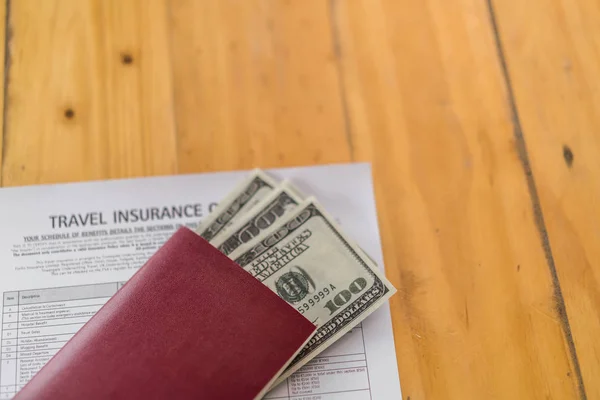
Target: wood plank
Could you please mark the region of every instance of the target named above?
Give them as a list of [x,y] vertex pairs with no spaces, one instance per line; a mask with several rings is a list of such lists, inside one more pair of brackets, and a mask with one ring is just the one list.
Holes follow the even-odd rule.
[[[176,1],[167,10],[165,1],[132,1],[23,0],[12,2],[11,21],[14,31],[4,167],[0,172],[6,184],[13,185],[182,172],[334,162],[354,159],[373,161],[388,274],[401,291],[392,302],[402,383],[406,398],[577,398],[577,381],[555,304],[553,286],[534,221],[526,182],[512,135],[511,117],[485,4],[474,0],[409,2],[374,1],[337,2],[309,1],[268,2]],[[595,33],[592,2],[571,9],[555,0],[555,6],[527,30],[531,9],[524,5],[500,9],[501,27],[516,44],[508,64],[518,64],[519,107],[532,118],[525,125],[525,132],[551,136],[531,155],[553,246],[566,249],[556,257],[557,266],[577,264],[573,270],[560,271],[568,306],[580,311],[572,322],[575,337],[591,363],[581,363],[586,383],[595,376],[598,350],[592,342],[597,328],[593,313],[597,308],[594,233],[593,219],[595,142],[589,132],[594,122],[596,58],[588,59],[580,54],[593,54]],[[547,93],[542,81],[554,79],[553,69],[537,60],[556,60],[569,53],[569,63],[561,64],[575,83],[560,80],[554,98],[540,108],[530,93]],[[572,34],[554,50],[545,35],[554,25]],[[566,144],[574,155],[568,169],[556,161],[556,143],[563,158]],[[559,114],[558,105],[566,106],[576,123]],[[176,144],[173,125],[173,103],[179,133]],[[532,51],[541,42],[549,51]],[[174,62],[172,85],[169,54]],[[578,19],[585,22],[583,29],[574,26]],[[516,22],[506,25],[506,15]]]
[[589,0],[573,2],[563,0],[518,2],[512,1],[493,2],[515,98],[543,215],[542,238],[549,241],[550,261],[555,267],[560,282],[585,389],[585,397],[592,399],[600,398],[600,313],[600,248],[598,244],[600,181],[600,115],[597,111],[600,107],[600,31],[600,4]]
[[172,173],[177,170],[172,107],[172,92],[168,45],[166,4],[164,0],[117,0],[107,1],[51,0],[45,1],[26,0],[11,2],[10,21],[13,31],[11,46],[12,59],[6,118],[3,181],[5,186]]
[[570,356],[553,298],[554,289],[534,220],[526,179],[515,146],[505,87],[485,2],[465,0],[459,2],[433,1],[365,1],[333,2],[333,19],[340,38],[341,60],[355,152],[358,159],[373,162],[387,272],[401,293],[392,300],[397,351],[404,397],[414,399],[437,398],[468,399],[508,398],[531,399],[578,399],[576,380]]
[[5,78],[5,67],[8,61],[6,55],[7,43],[10,39],[6,34],[7,30],[6,24],[7,0],[2,0],[0,3],[0,56],[5,61],[0,64],[0,74],[2,91],[0,97],[0,108],[1,112],[0,119],[0,186],[2,188],[3,155],[4,143],[4,110]]
[[174,74],[176,117],[178,133],[179,167],[182,172],[237,169],[258,166],[264,167],[348,161],[352,155],[347,138],[327,4],[321,0],[299,1],[254,1],[234,2],[215,0],[200,1],[186,0],[171,3],[171,34]]

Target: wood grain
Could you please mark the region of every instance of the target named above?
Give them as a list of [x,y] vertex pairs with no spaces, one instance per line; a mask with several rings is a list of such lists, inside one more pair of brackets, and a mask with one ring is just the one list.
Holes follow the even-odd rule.
[[0,55],[4,60],[0,66],[0,76],[2,88],[2,95],[0,95],[0,110],[2,110],[0,117],[0,125],[1,129],[0,136],[0,187],[2,187],[3,156],[4,154],[4,97],[5,71],[5,67],[8,61],[6,56],[7,32],[6,19],[7,9],[7,0],[2,0],[0,3]]
[[600,181],[600,138],[597,132],[600,125],[600,83],[597,79],[600,75],[600,27],[597,22],[600,18],[600,7],[597,2],[589,1],[572,2],[557,0],[550,3],[534,0],[524,3],[516,1],[494,2],[499,28],[522,130],[525,139],[546,228],[550,253],[560,282],[587,397],[591,399],[600,398],[600,313],[600,248],[598,244]]
[[345,123],[327,3],[321,0],[299,1],[186,1],[171,2],[171,35],[178,137],[179,168],[181,172],[239,169],[257,166],[265,167],[348,161],[351,155]]
[[166,3],[162,1],[133,1],[26,0],[11,2],[10,23],[12,27],[10,80],[7,89],[7,103],[3,179],[4,186],[161,174],[176,172],[176,159],[171,77],[168,46]]
[[[589,0],[573,5],[568,1],[499,2],[492,20],[486,1],[304,0],[176,0],[12,0],[8,21],[13,33],[9,43],[11,57],[0,166],[2,184],[8,186],[121,177],[351,161],[372,161],[387,274],[400,291],[391,303],[404,398],[486,399],[491,398],[568,399],[600,397],[596,376],[600,371],[598,333],[600,329],[596,238],[598,141],[594,132],[598,94],[598,6]],[[578,371],[556,290],[562,288],[586,392],[579,390]],[[513,86],[508,85],[492,22],[497,21]],[[547,228],[558,279],[554,280],[540,228]],[[523,137],[526,141],[532,172],[523,168]],[[543,215],[535,212],[538,192]],[[518,114],[513,113],[513,88]]]
[[441,398],[463,399],[504,398],[574,399],[578,397],[571,360],[554,302],[552,284],[536,228],[525,177],[514,144],[510,112],[505,101],[506,91],[484,3],[466,0],[458,6],[441,0],[421,2],[339,2],[334,10],[336,25],[340,33],[342,61],[357,159],[373,161],[386,265],[389,275],[401,294],[392,301],[399,365],[404,394],[412,399]]

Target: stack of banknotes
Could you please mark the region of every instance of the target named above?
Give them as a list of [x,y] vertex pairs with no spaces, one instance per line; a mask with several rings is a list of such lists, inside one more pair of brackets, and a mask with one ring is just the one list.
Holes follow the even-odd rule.
[[205,219],[200,222],[197,233],[286,301],[317,326],[316,333],[276,381],[275,386],[285,379],[335,342],[386,302],[396,291],[374,262],[340,227],[314,196],[305,196],[288,180],[278,181],[263,171],[257,169],[229,193]]

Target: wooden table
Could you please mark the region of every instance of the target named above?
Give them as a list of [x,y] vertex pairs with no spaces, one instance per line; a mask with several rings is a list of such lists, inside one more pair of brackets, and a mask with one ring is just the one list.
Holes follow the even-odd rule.
[[600,186],[600,79],[600,6],[593,0],[423,0],[203,0],[9,0],[1,10],[6,13],[6,55],[1,172],[2,186],[167,174],[371,160],[388,276],[400,290],[391,302],[402,388],[406,399],[600,399]]

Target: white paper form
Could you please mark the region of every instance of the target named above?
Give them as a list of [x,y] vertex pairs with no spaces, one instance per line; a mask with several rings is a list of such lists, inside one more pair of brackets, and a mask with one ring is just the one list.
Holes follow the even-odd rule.
[[[0,189],[0,293],[2,297],[0,371],[0,399],[11,399],[33,376],[166,240],[181,224],[193,228],[250,171],[239,171],[21,187]],[[265,399],[316,400],[399,400],[401,396],[389,307],[387,303],[340,340],[266,395]],[[344,229],[379,265],[383,264],[369,164],[337,164],[333,165],[266,170],[278,179],[288,178],[306,195],[314,195],[338,221]]]

